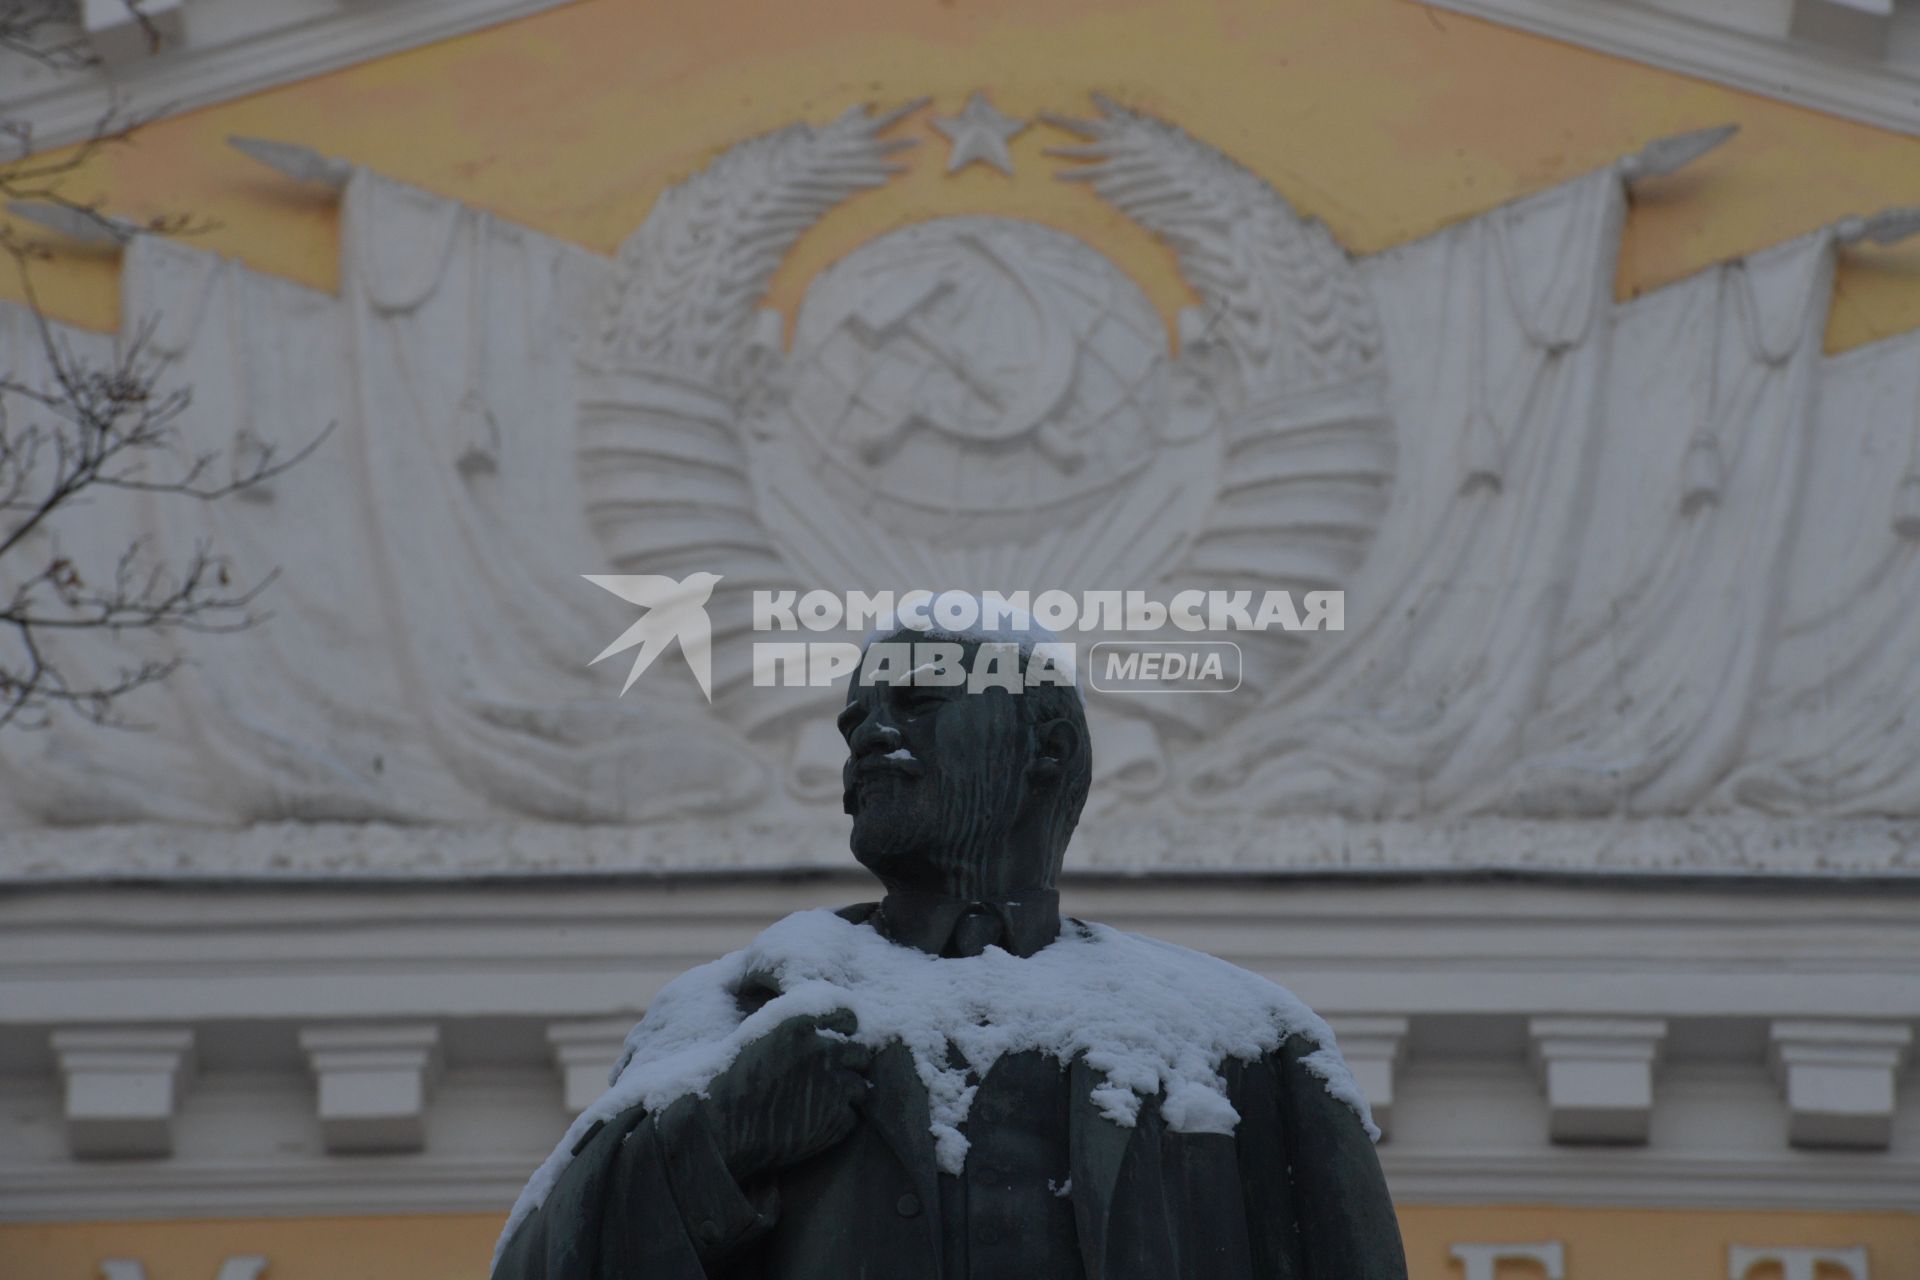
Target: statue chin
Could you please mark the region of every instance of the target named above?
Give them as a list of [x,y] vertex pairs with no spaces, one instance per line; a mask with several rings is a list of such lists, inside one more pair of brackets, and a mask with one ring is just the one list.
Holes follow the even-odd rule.
[[869,811],[855,818],[849,841],[851,851],[858,862],[876,875],[892,882],[912,884],[924,879],[929,868],[924,852],[927,842],[925,832],[918,829],[918,825],[900,820],[902,816]]
[[918,781],[883,773],[861,779],[857,784],[849,845],[856,860],[880,877],[902,882],[923,880],[938,859],[931,854],[942,838],[940,807]]
[[972,897],[980,896],[990,886],[1028,883],[1029,858],[1015,847],[1005,814],[1016,814],[1021,806],[1016,772],[1003,779],[966,774],[913,777],[882,771],[857,779],[850,797],[852,822],[849,846],[856,860],[890,886]]

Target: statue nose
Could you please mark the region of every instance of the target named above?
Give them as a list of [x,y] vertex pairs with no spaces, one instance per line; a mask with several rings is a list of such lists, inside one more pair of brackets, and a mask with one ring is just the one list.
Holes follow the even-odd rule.
[[893,750],[901,746],[902,738],[898,729],[881,719],[871,716],[862,723],[853,736],[851,745],[856,756]]

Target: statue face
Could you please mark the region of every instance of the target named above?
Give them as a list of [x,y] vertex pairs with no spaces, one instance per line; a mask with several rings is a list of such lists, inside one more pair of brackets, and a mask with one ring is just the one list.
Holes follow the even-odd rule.
[[[1028,780],[1035,744],[1014,695],[1000,689],[864,683],[856,676],[838,724],[850,750],[843,772],[845,809],[853,818],[851,846],[856,858],[891,886],[930,889],[972,897],[1051,882],[1051,868],[1023,864],[1041,862],[1013,835],[1030,800]],[[927,637],[905,630],[892,638],[907,643]],[[979,645],[965,645],[966,663],[972,664]]]

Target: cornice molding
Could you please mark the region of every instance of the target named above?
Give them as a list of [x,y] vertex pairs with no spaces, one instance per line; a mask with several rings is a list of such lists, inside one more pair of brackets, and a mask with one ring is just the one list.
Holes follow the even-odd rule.
[[[344,5],[326,16],[312,17],[313,6],[272,0],[247,11],[248,33],[198,44],[190,33],[185,45],[101,71],[27,78],[21,94],[0,93],[0,115],[32,123],[35,148],[46,149],[83,139],[114,103],[143,116],[167,116],[218,103],[556,7],[565,0],[402,0],[376,5]],[[260,12],[272,6],[286,10],[286,17],[277,23]]]
[[[1854,881],[1883,879],[1920,883],[1920,820],[1798,819],[1738,815],[1596,819],[1503,818],[1363,821],[1330,816],[1272,819],[1250,814],[1161,812],[1085,819],[1069,855],[1069,873],[1249,876],[1442,874]],[[629,826],[511,821],[466,825],[283,822],[224,828],[155,823],[0,830],[0,887],[234,881],[275,884],[381,882],[453,883],[543,877],[695,875],[846,870],[845,818],[803,809],[756,818],[682,820]]]
[[[55,889],[0,895],[0,1026],[230,1023],[233,1019],[361,1022],[449,1017],[504,1017],[569,1022],[637,1011],[679,972],[741,945],[767,924],[794,910],[872,898],[872,883],[824,875],[800,882],[744,877],[724,882],[597,883],[396,888]],[[1593,1017],[1920,1018],[1920,959],[1911,894],[1874,889],[1807,894],[1696,886],[1659,892],[1586,887],[1425,881],[1397,884],[1112,881],[1067,885],[1069,913],[1206,950],[1286,983],[1323,1011],[1347,1016],[1427,1014]],[[550,1070],[551,1049],[543,1033],[529,1040],[528,1057]],[[1779,969],[1779,937],[1796,938],[1794,968]]]
[[1765,96],[1904,133],[1920,134],[1920,74],[1823,51],[1804,42],[1763,37],[1616,0],[1414,0],[1424,4],[1488,20]]

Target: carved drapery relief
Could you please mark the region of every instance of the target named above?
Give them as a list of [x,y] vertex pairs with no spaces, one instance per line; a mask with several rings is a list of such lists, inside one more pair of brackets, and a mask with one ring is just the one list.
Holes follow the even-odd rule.
[[1545,684],[1585,515],[1582,487],[1588,476],[1609,333],[1603,318],[1623,204],[1618,178],[1604,171],[1450,231],[1386,267],[1405,306],[1384,307],[1402,437],[1397,492],[1374,558],[1349,589],[1349,629],[1241,728],[1207,747],[1191,779],[1195,799],[1272,811],[1333,810],[1370,818],[1455,810],[1470,804],[1475,787],[1509,770],[1521,752],[1521,731]]
[[[1346,590],[1345,633],[1246,635],[1246,686],[1233,699],[1096,697],[1104,802],[1117,831],[1145,798],[1195,814],[1336,816],[1349,821],[1737,814],[1901,818],[1920,812],[1920,736],[1903,719],[1920,690],[1920,338],[1901,337],[1833,359],[1820,352],[1836,233],[1820,231],[1621,305],[1610,296],[1628,169],[1602,170],[1357,264],[1263,180],[1170,123],[1105,102],[1064,149],[1064,173],[1167,242],[1200,301],[1169,332],[1131,280],[1078,237],[1013,218],[933,218],[874,239],[812,281],[789,337],[760,299],[791,246],[827,210],[889,180],[901,159],[891,116],[858,111],[743,142],[667,192],[612,262],[363,170],[345,181],[341,293],[325,297],[177,244],[137,240],[125,264],[125,312],[196,395],[187,443],[237,453],[340,424],[322,452],[251,502],[117,505],[60,534],[82,551],[213,537],[248,570],[282,567],[266,625],[208,647],[139,709],[159,730],[131,737],[63,729],[1,737],[0,811],[21,822],[346,820],[646,823],[679,818],[815,819],[837,795],[838,756],[819,690],[753,688],[748,651],[752,587]],[[713,600],[714,702],[664,666],[617,700],[613,674],[584,664],[623,623],[619,605],[578,578],[602,571],[725,575]],[[9,365],[35,359],[21,314],[0,312]]]

